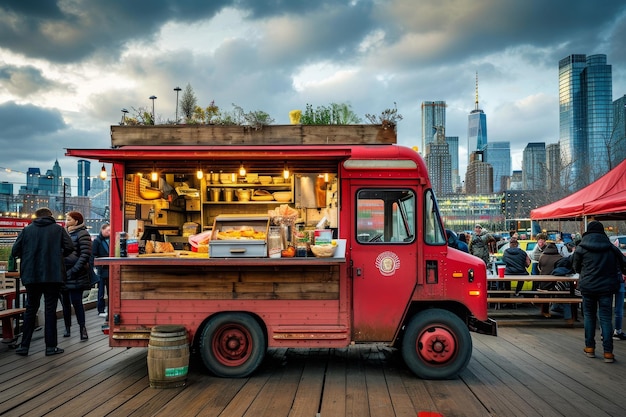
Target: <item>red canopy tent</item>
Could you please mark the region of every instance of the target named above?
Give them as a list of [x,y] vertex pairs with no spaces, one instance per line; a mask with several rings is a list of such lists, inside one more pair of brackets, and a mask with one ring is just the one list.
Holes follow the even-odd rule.
[[592,217],[597,220],[626,220],[626,159],[617,166],[599,179],[582,189],[556,202],[531,210],[530,217],[534,220],[580,220]]

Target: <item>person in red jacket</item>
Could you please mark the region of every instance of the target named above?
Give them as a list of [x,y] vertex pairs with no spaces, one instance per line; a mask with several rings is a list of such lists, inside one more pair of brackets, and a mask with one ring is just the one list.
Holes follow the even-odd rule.
[[35,325],[35,319],[43,294],[45,307],[44,311],[45,319],[44,337],[46,346],[46,356],[64,353],[63,349],[57,347],[56,308],[60,289],[65,279],[64,257],[70,254],[74,249],[73,243],[68,233],[55,220],[50,209],[44,207],[37,210],[35,214],[36,218],[30,225],[26,226],[18,236],[11,250],[12,257],[21,259],[20,276],[27,292],[27,299],[22,339],[20,347],[16,349],[16,354],[23,356],[28,355],[30,345]]

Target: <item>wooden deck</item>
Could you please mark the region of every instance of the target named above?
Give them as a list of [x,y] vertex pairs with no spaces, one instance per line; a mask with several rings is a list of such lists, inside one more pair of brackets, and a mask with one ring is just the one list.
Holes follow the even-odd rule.
[[[616,363],[606,365],[600,358],[590,359],[583,355],[583,327],[506,326],[503,319],[498,337],[473,334],[474,352],[472,360],[459,379],[448,381],[427,381],[416,378],[406,369],[398,352],[380,345],[357,345],[342,349],[271,349],[260,370],[247,379],[222,379],[208,375],[194,357],[191,363],[187,385],[181,388],[165,389],[150,388],[146,364],[147,348],[109,348],[106,337],[99,331],[102,320],[93,309],[87,313],[90,340],[80,343],[75,324],[71,339],[59,338],[64,354],[48,357],[44,355],[43,329],[35,333],[29,357],[19,357],[5,345],[0,345],[0,416],[167,416],[332,417],[343,416],[366,417],[416,416],[419,411],[434,411],[446,416],[622,416],[626,407],[624,376],[626,372],[626,342],[615,341]],[[60,336],[62,320],[58,320]],[[598,349],[602,351],[598,335]]]

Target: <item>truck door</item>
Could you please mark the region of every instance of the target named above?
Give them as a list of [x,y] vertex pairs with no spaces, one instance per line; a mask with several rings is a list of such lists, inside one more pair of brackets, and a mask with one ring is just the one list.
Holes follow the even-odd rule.
[[353,186],[350,195],[355,199],[352,206],[356,223],[352,229],[351,248],[353,291],[353,338],[357,341],[391,341],[413,291],[416,282],[418,250],[416,234],[416,192],[412,187],[376,188]]

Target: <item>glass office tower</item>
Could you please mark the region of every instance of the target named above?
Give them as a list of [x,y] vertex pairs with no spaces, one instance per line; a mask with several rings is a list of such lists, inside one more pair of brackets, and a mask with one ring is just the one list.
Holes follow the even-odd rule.
[[468,117],[468,165],[471,161],[471,153],[477,151],[484,151],[487,144],[487,125],[485,112],[479,108],[478,91],[478,76],[476,75],[475,109],[471,111]]
[[422,141],[420,151],[422,155],[426,155],[427,149],[427,145],[434,142],[437,127],[443,127],[445,130],[446,122],[446,101],[424,101],[421,106],[422,114]]
[[564,187],[575,190],[579,189],[594,181],[608,171],[611,158],[611,132],[613,125],[612,94],[612,66],[607,64],[606,55],[601,54],[595,55],[574,54],[559,60],[559,142],[563,168],[567,174],[562,177]]
[[90,161],[82,159],[78,161],[78,196],[88,196],[88,192],[90,189]]
[[485,148],[485,162],[489,163],[493,168],[493,192],[501,192],[506,190],[511,173],[511,165],[510,142],[491,142]]

